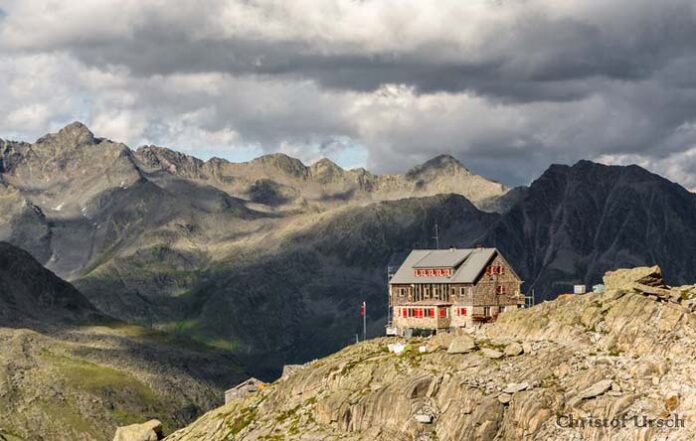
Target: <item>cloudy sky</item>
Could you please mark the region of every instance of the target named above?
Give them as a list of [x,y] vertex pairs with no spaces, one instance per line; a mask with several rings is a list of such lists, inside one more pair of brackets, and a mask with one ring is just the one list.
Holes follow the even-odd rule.
[[637,163],[694,189],[696,183],[696,4],[691,0],[189,0],[0,0],[0,137],[31,141],[74,120],[83,121],[98,135],[136,146],[147,144],[163,145],[204,158],[215,156],[244,161],[260,154],[281,151],[310,162],[325,155],[346,167],[365,166],[377,172],[402,171],[439,153],[451,153],[474,171],[512,185],[528,183],[551,163],[572,163],[582,158],[618,164]]

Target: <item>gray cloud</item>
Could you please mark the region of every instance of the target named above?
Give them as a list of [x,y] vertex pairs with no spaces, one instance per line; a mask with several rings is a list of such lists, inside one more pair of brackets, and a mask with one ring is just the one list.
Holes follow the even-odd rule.
[[582,157],[620,163],[632,159],[693,188],[686,168],[672,165],[696,146],[696,130],[692,129],[696,112],[696,6],[689,0],[554,1],[550,0],[420,2],[415,0],[365,0],[228,1],[182,2],[176,9],[163,2],[114,1],[52,2],[50,10],[45,0],[0,0],[6,18],[0,20],[0,78],[8,87],[0,95],[9,110],[0,120],[2,135],[37,136],[69,119],[84,119],[100,134],[133,143],[159,143],[204,156],[215,155],[238,159],[265,152],[284,151],[310,161],[322,156],[356,156],[378,171],[397,171],[445,151],[458,157],[473,170],[510,184],[526,183],[552,162],[573,162]]

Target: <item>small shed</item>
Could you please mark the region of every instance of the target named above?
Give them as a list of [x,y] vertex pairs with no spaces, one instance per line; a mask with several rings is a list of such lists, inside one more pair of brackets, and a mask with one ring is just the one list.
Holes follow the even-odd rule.
[[225,404],[237,399],[241,399],[266,387],[267,383],[253,377],[245,381],[230,389],[225,392]]

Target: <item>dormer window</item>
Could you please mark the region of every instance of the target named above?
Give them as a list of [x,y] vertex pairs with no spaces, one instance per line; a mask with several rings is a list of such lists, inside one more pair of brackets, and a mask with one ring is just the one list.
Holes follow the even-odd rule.
[[429,268],[425,269],[413,269],[413,275],[417,277],[429,276],[430,277],[450,277],[454,274],[454,270],[451,268]]

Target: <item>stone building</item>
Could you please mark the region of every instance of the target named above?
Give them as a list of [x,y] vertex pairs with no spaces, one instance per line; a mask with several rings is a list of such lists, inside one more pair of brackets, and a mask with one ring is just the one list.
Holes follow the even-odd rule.
[[234,400],[243,398],[250,394],[254,393],[266,387],[268,385],[262,381],[252,377],[241,383],[232,388],[225,391],[225,404],[229,403],[229,402]]
[[510,265],[496,248],[455,249],[451,248],[443,250],[413,250],[389,281],[389,296],[393,319],[392,326],[399,335],[416,331],[436,332],[495,320],[499,314],[510,308],[518,308],[524,306],[524,297],[520,291],[521,281]]

